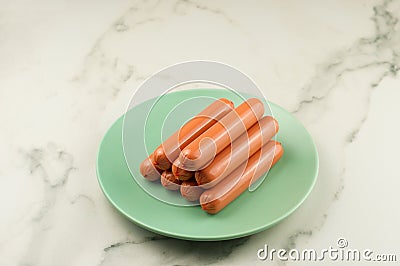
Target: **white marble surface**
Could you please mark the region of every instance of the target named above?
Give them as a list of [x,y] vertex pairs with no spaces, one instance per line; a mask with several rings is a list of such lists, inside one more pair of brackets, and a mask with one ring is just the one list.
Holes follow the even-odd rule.
[[[325,248],[336,243],[337,237],[345,237],[351,247],[366,248],[400,255],[398,241],[400,217],[398,189],[400,185],[398,166],[400,95],[400,1],[293,1],[127,1],[49,1],[5,0],[0,3],[0,174],[1,182],[0,265],[193,265],[204,264],[239,265],[259,263],[281,265],[285,262],[259,262],[255,252],[266,244],[275,248]],[[97,183],[95,169],[96,152],[102,136],[114,120],[122,114],[133,91],[145,78],[161,68],[179,61],[206,59],[224,62],[239,68],[253,78],[271,100],[293,112],[309,130],[317,144],[320,158],[320,171],[317,183],[310,196],[296,212],[277,226],[253,236],[227,242],[199,243],[176,240],[158,236],[134,225],[121,216],[106,200]]]

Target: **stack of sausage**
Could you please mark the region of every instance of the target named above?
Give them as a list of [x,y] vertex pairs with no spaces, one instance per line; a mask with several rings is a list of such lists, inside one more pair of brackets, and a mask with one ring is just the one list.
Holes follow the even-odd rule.
[[201,208],[212,215],[221,210],[241,194],[254,182],[268,171],[283,155],[283,149],[281,143],[271,140],[277,132],[279,127],[277,122],[272,116],[264,116],[264,106],[262,102],[255,98],[248,99],[235,108],[232,102],[223,98],[217,100],[189,121],[163,143],[147,158],[140,164],[140,171],[143,176],[150,181],[156,181],[161,179],[161,184],[168,190],[180,190],[182,196],[190,201],[200,201]]

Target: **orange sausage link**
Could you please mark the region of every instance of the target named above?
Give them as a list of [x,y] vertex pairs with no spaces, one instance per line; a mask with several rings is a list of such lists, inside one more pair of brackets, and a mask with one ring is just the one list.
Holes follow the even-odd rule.
[[205,168],[196,172],[195,176],[197,183],[205,188],[209,188],[214,186],[227,176],[269,141],[277,132],[279,128],[278,122],[272,116],[265,116],[250,128],[247,132],[243,134],[214,158],[214,160]]
[[214,187],[204,192],[200,197],[200,202],[202,209],[211,214],[217,213],[238,197],[242,193],[248,188],[250,184],[265,174],[265,172],[271,168],[282,156],[284,151],[280,142],[270,141],[250,158],[247,164],[243,163],[245,165],[244,172],[242,167],[240,167]]
[[150,156],[144,160],[141,164],[140,167],[140,171],[141,175],[150,181],[155,181],[159,179],[161,175],[162,171],[156,168],[154,165],[153,157],[151,156]]
[[161,145],[155,149],[152,155],[158,161],[154,161],[155,163],[155,167],[156,167],[161,170],[166,170],[170,168],[171,168],[171,163],[166,156],[163,147],[162,149],[162,145]]
[[179,156],[180,161],[183,169],[191,171],[195,171],[200,169],[212,160],[215,156],[236,139],[245,132],[261,118],[264,112],[264,106],[262,102],[255,98],[251,98],[239,105],[236,109],[225,116],[214,125],[206,131],[184,148]]
[[232,102],[222,97],[211,104],[201,112],[190,120],[160,145],[154,152],[154,161],[157,168],[164,170],[171,168],[171,164],[177,159],[181,150],[213,125],[219,120],[233,110],[234,106]]
[[194,176],[194,172],[192,171],[188,171],[183,169],[179,167],[180,165],[179,159],[177,159],[172,165],[172,172],[176,178],[182,181],[184,181],[188,180]]
[[167,170],[163,172],[161,176],[161,182],[162,186],[169,190],[178,190],[180,186],[181,182],[173,175],[171,171]]
[[189,180],[182,182],[180,189],[181,194],[186,200],[191,201],[195,201],[199,200],[200,196],[203,192],[204,190],[200,187],[198,185],[195,180],[191,179],[192,180]]

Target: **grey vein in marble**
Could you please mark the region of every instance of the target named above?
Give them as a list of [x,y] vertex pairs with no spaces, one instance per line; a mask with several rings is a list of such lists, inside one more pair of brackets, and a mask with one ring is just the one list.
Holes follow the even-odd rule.
[[[368,94],[366,103],[367,107],[363,112],[359,120],[354,126],[349,135],[343,140],[344,144],[350,144],[356,139],[357,135],[368,116],[368,108],[372,91],[375,88],[381,83],[384,78],[390,75],[396,76],[400,68],[400,41],[394,46],[389,44],[395,40],[400,40],[400,33],[396,29],[399,21],[395,14],[388,11],[389,5],[394,1],[384,1],[383,4],[374,7],[374,16],[370,19],[374,22],[375,33],[373,36],[361,38],[354,44],[350,48],[340,51],[337,56],[328,60],[325,64],[320,67],[321,71],[319,71],[306,87],[303,88],[303,93],[297,107],[292,110],[292,113],[301,113],[305,106],[311,105],[319,102],[327,100],[331,92],[345,75],[366,69],[375,68],[379,68],[381,73],[374,77],[369,77],[373,80],[368,88],[363,91]],[[289,237],[288,241],[288,247],[295,247],[297,239],[301,236],[311,236],[314,229],[319,231],[325,223],[326,218],[326,214],[324,214],[321,225],[309,230],[305,229],[296,232]],[[347,169],[343,166],[339,179],[339,184],[333,196],[333,200],[338,200],[344,188],[344,181],[343,177]],[[391,56],[388,57],[384,52],[390,50]]]
[[241,27],[240,23],[234,19],[226,12],[222,9],[212,7],[208,5],[206,5],[206,2],[202,1],[198,2],[191,0],[177,0],[174,6],[173,11],[175,14],[182,15],[187,15],[189,14],[188,9],[189,7],[202,11],[207,12],[212,14],[223,18],[226,22],[232,26],[237,30],[238,30],[244,35],[248,37],[249,36],[249,32],[244,29],[245,28]]
[[305,236],[310,237],[313,235],[313,230],[310,230],[306,231],[298,231],[294,233],[290,236],[289,235],[288,241],[284,249],[289,250],[295,248],[296,248],[296,243],[299,237]]
[[162,21],[161,19],[157,18],[150,18],[135,22],[133,25],[127,25],[127,23],[122,20],[124,19],[120,18],[114,25],[114,30],[118,32],[124,32],[133,29],[138,26],[148,24],[146,23],[158,22]]
[[194,262],[188,261],[187,262],[185,257],[182,258],[182,253],[188,256],[194,256],[201,259],[203,265],[207,265],[217,263],[222,260],[227,258],[238,248],[248,242],[251,237],[245,237],[237,239],[225,241],[207,242],[197,242],[173,239],[161,236],[151,236],[153,237],[148,237],[138,240],[127,240],[114,243],[104,248],[104,255],[101,264],[107,260],[108,253],[115,251],[122,248],[128,248],[132,245],[147,243],[149,245],[157,245],[157,250],[160,250],[159,255],[164,264],[171,265],[190,265]]
[[[400,68],[400,58],[398,55],[400,51],[399,45],[394,49],[391,50],[392,54],[392,58],[387,58],[383,55],[379,59],[379,52],[391,46],[385,45],[393,40],[394,36],[400,33],[395,31],[398,20],[393,14],[386,10],[388,6],[392,1],[386,1],[381,5],[374,6],[374,16],[370,19],[374,22],[375,32],[374,36],[362,38],[349,48],[339,52],[337,58],[333,58],[329,60],[325,67],[321,66],[322,72],[317,74],[309,84],[302,90],[307,93],[302,96],[307,99],[301,100],[296,108],[291,112],[295,113],[300,112],[304,105],[310,104],[317,100],[321,100],[325,99],[337,84],[340,78],[347,73],[352,72],[371,67],[379,66],[383,66],[383,69],[395,76]],[[366,61],[360,65],[356,59],[362,56],[367,56]],[[321,88],[326,90],[321,95],[317,95]],[[329,83],[329,86],[318,87],[319,85]],[[370,48],[373,50],[368,53],[364,52]],[[376,87],[378,83],[374,82],[371,86]],[[332,80],[332,74],[334,78]],[[328,62],[333,61],[333,63]]]
[[[53,143],[49,143],[46,148],[35,148],[27,153],[27,157],[29,164],[29,170],[31,174],[39,173],[44,182],[51,188],[62,186],[66,183],[70,175],[70,172],[76,169],[73,165],[73,157],[66,152],[57,148]],[[57,164],[63,166],[61,173],[53,172],[55,170],[50,168],[53,164]]]
[[200,3],[189,0],[179,0],[175,2],[174,9],[173,9],[175,13],[182,15],[187,15],[187,10],[183,9],[183,7],[186,8],[189,6],[193,7],[197,9],[213,13],[214,14],[223,16],[226,20],[227,21],[232,24],[237,24],[237,22],[225,13],[223,10],[215,8],[210,7],[204,4],[202,1],[200,5]]
[[44,198],[39,209],[32,218],[32,222],[33,234],[30,240],[29,248],[26,252],[26,255],[21,259],[24,261],[34,262],[35,254],[41,251],[41,245],[45,238],[44,234],[52,225],[47,223],[46,218],[54,206],[59,192],[67,182],[70,176],[72,171],[77,169],[74,165],[73,160],[73,156],[53,143],[48,143],[46,146],[34,148],[26,153],[26,157],[29,167],[28,169],[32,177],[39,177],[43,180],[44,190]]
[[[89,93],[104,94],[103,98],[100,102],[100,104],[105,105],[110,99],[115,99],[119,94],[124,83],[125,83],[132,77],[136,80],[142,80],[148,76],[146,75],[140,74],[136,67],[117,56],[110,56],[105,53],[102,47],[102,43],[106,37],[115,34],[121,34],[135,29],[136,27],[145,25],[149,23],[162,22],[161,18],[148,15],[151,17],[137,20],[135,15],[143,8],[155,9],[159,5],[160,1],[156,1],[152,6],[151,3],[141,3],[131,7],[114,22],[96,41],[92,48],[88,53],[83,64],[83,68],[80,73],[73,77],[71,81],[84,84],[84,87]],[[133,18],[133,21],[128,21],[128,18]]]
[[151,241],[157,241],[169,239],[169,238],[164,236],[158,235],[153,235],[155,236],[146,237],[137,241],[131,240],[123,241],[114,243],[108,246],[103,249],[106,253],[107,252],[113,249],[126,245],[132,245],[145,243]]
[[94,207],[96,207],[96,204],[94,200],[89,196],[85,194],[79,194],[70,201],[70,204],[74,205],[75,204],[82,200],[84,200],[88,202]]

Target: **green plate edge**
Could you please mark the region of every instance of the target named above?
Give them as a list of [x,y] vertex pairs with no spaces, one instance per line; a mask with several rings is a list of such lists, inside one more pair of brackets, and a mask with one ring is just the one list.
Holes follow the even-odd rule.
[[[290,215],[302,204],[312,191],[317,179],[319,168],[319,158],[316,146],[312,139],[312,138],[308,131],[304,128],[305,131],[312,144],[312,148],[315,155],[315,165],[313,181],[304,195],[301,200],[282,216],[264,225],[234,234],[230,234],[213,236],[187,235],[178,234],[172,231],[164,230],[149,225],[140,221],[128,213],[118,205],[108,193],[100,177],[99,170],[99,164],[101,148],[106,137],[114,127],[116,124],[120,123],[122,128],[122,123],[123,115],[119,118],[118,118],[106,132],[99,146],[99,149],[97,154],[96,167],[97,179],[102,191],[110,203],[120,212],[132,222],[141,227],[152,232],[177,239],[197,241],[210,241],[229,240],[243,237],[258,233],[267,229],[275,225]],[[283,108],[276,104],[268,101],[273,113],[279,109],[301,124],[299,120]],[[131,176],[133,183],[145,194],[150,197],[141,187],[135,182],[133,177]],[[184,91],[172,92],[172,94],[177,93],[196,93],[194,89],[189,91]],[[209,89],[197,89],[202,91],[207,90],[212,92],[215,90]],[[121,139],[121,152],[122,150],[122,137]],[[127,171],[129,172],[128,166],[125,166]],[[194,208],[192,207],[182,207],[185,208]],[[167,205],[172,206],[166,203],[164,203]],[[267,180],[263,181],[267,183]],[[213,216],[219,215],[217,214]]]

